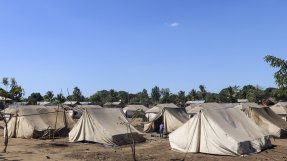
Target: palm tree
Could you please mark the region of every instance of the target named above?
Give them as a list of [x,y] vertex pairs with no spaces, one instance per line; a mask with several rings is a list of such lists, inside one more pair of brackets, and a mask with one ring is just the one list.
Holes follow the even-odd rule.
[[53,92],[51,91],[47,91],[45,96],[43,97],[46,99],[50,102],[51,102],[54,96]]
[[199,85],[200,92],[200,96],[201,95],[203,100],[206,100],[206,96],[207,92],[204,85]]

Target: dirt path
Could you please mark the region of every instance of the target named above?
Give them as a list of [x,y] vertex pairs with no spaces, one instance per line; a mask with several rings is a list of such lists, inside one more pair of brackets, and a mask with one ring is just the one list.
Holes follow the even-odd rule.
[[[54,140],[54,142],[50,140],[22,139],[16,138],[9,139],[8,153],[0,153],[0,160],[7,160],[40,161],[44,160],[59,161],[73,161],[80,160],[87,161],[102,160],[113,161],[132,160],[130,147],[129,145],[118,147],[106,148],[99,144],[68,143],[68,138]],[[254,154],[250,156],[242,157],[218,156],[203,154],[187,154],[186,160],[203,161],[240,161],[244,160],[255,161],[287,161],[287,139],[274,140],[273,143],[277,147],[265,151],[258,154]],[[167,139],[160,139],[157,137],[151,137],[148,135],[147,137],[154,140],[139,144],[136,147],[136,155],[138,160],[147,160],[151,161],[164,160],[182,160],[186,154],[177,152],[171,150]],[[3,143],[3,137],[0,138],[0,143]]]

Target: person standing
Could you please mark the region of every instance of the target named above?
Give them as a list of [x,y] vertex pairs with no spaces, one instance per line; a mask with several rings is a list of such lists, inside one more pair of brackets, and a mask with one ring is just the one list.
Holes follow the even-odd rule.
[[160,137],[163,137],[164,130],[164,126],[162,122],[159,127]]

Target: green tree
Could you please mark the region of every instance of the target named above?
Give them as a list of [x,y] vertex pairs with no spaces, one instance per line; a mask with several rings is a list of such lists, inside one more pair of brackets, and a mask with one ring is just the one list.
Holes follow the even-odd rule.
[[186,99],[185,92],[183,91],[179,91],[178,93],[177,100],[177,104],[181,106],[184,106],[185,102],[186,104]]
[[129,99],[129,93],[125,91],[118,91],[118,95],[117,98],[121,100],[121,102],[125,103],[123,104],[128,104],[129,102],[128,103]]
[[194,89],[193,89],[189,92],[188,96],[188,100],[193,101],[194,100],[198,100],[199,98],[196,90]]
[[13,86],[12,86],[9,92],[10,98],[13,100],[18,102],[21,101],[22,98],[25,92],[23,88],[21,86],[17,85]]
[[228,86],[230,87],[225,88],[220,91],[219,96],[220,102],[230,103],[234,103],[237,102],[237,96],[239,89],[239,87],[237,86],[232,86],[234,87]]
[[140,103],[141,101],[141,97],[140,99],[141,92],[134,94],[130,94],[130,102],[128,103],[133,104],[142,104]]
[[110,93],[109,95],[110,92],[106,90],[100,90],[102,91],[98,91],[90,97],[90,100],[95,103],[101,105],[102,105],[107,102],[108,102],[109,97]]
[[239,91],[238,96],[239,99],[247,99],[247,97],[248,93],[252,90],[255,90],[257,88],[255,86],[251,85],[244,85],[246,86],[242,86],[244,87]]
[[280,69],[276,72],[274,74],[275,81],[280,88],[286,88],[287,86],[287,61],[276,57],[275,56],[267,55],[268,56],[264,56],[266,57],[264,58],[267,63],[270,63],[271,66],[275,68],[279,68]]
[[118,92],[113,89],[112,88],[109,92],[108,99],[107,97],[107,102],[115,102],[119,101],[118,94]]
[[263,100],[267,98],[267,96],[263,90],[258,86],[254,87],[256,86],[250,85],[245,85],[238,93],[238,98],[243,99],[248,99],[249,102],[255,102],[259,103],[263,101]]
[[249,101],[250,102],[262,103],[265,98],[265,94],[263,90],[259,87],[254,88],[256,89],[250,89],[247,94],[246,97]]
[[220,102],[219,95],[220,94],[214,93],[207,93],[206,96],[205,102]]
[[96,93],[91,96],[90,97],[90,101],[94,103],[99,105],[103,105],[102,99],[100,94],[98,92]]
[[0,88],[0,96],[4,97],[8,97],[9,94],[8,94],[7,90],[9,85],[9,81],[7,77],[4,77],[2,80],[2,84],[4,85],[6,89]]
[[155,104],[159,103],[161,95],[161,94],[160,90],[158,86],[156,86],[152,88],[151,92],[151,96],[153,104]]
[[0,94],[5,97],[11,98],[12,100],[17,101],[21,101],[22,97],[24,94],[24,89],[19,85],[18,85],[16,80],[14,79],[16,78],[11,78],[9,82],[9,78],[5,77],[3,78],[1,83],[5,86],[6,89],[2,89]]
[[31,94],[28,98],[28,100],[29,104],[34,105],[38,104],[37,103],[37,102],[42,101],[44,100],[41,94],[39,93],[31,93]]
[[199,85],[199,90],[201,91],[198,92],[198,96],[200,96],[199,99],[204,100],[206,100],[206,96],[207,92],[204,85]]
[[271,93],[271,97],[275,99],[277,101],[287,101],[287,90],[285,90],[281,88],[279,89],[276,88],[272,90]]
[[[2,80],[2,84],[7,88],[9,84],[9,78],[8,77],[4,77]],[[7,90],[7,89],[6,88],[6,90]]]
[[170,99],[169,98],[170,96],[170,92],[169,88],[162,88],[160,92],[162,97],[161,98],[160,102],[163,103],[170,103]]
[[180,105],[179,98],[178,100],[178,96],[179,95],[170,93],[169,96],[167,104],[168,103],[173,103],[177,105]]
[[264,91],[266,98],[270,98],[271,97],[275,98],[273,94],[274,91],[278,89],[273,87],[269,87],[264,90]]
[[143,89],[143,91],[139,93],[139,103],[144,105],[147,106],[149,105],[149,101],[150,102],[148,93],[146,89]]
[[82,94],[81,90],[77,87],[75,87],[73,91],[73,95],[72,93],[71,98],[67,99],[71,101],[76,101],[80,102],[84,101],[84,96]]
[[60,104],[65,102],[66,100],[65,96],[61,93],[59,94],[57,94],[56,99],[55,97],[56,102]]
[[139,93],[135,94],[131,93],[130,92],[128,96],[129,100],[129,104],[139,104],[139,95],[138,97]]
[[0,88],[0,96],[5,97],[7,97],[8,93],[7,95],[7,91],[2,88]]
[[54,97],[53,91],[47,91],[45,95],[44,94],[44,99],[47,101],[52,102]]

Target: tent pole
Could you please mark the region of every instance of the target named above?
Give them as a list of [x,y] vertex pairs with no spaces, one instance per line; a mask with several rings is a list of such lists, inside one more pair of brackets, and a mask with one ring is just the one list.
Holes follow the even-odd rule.
[[53,133],[53,137],[52,141],[54,141],[55,134],[57,122],[58,116],[59,104],[57,109],[56,116],[55,124],[54,128],[55,126]]

